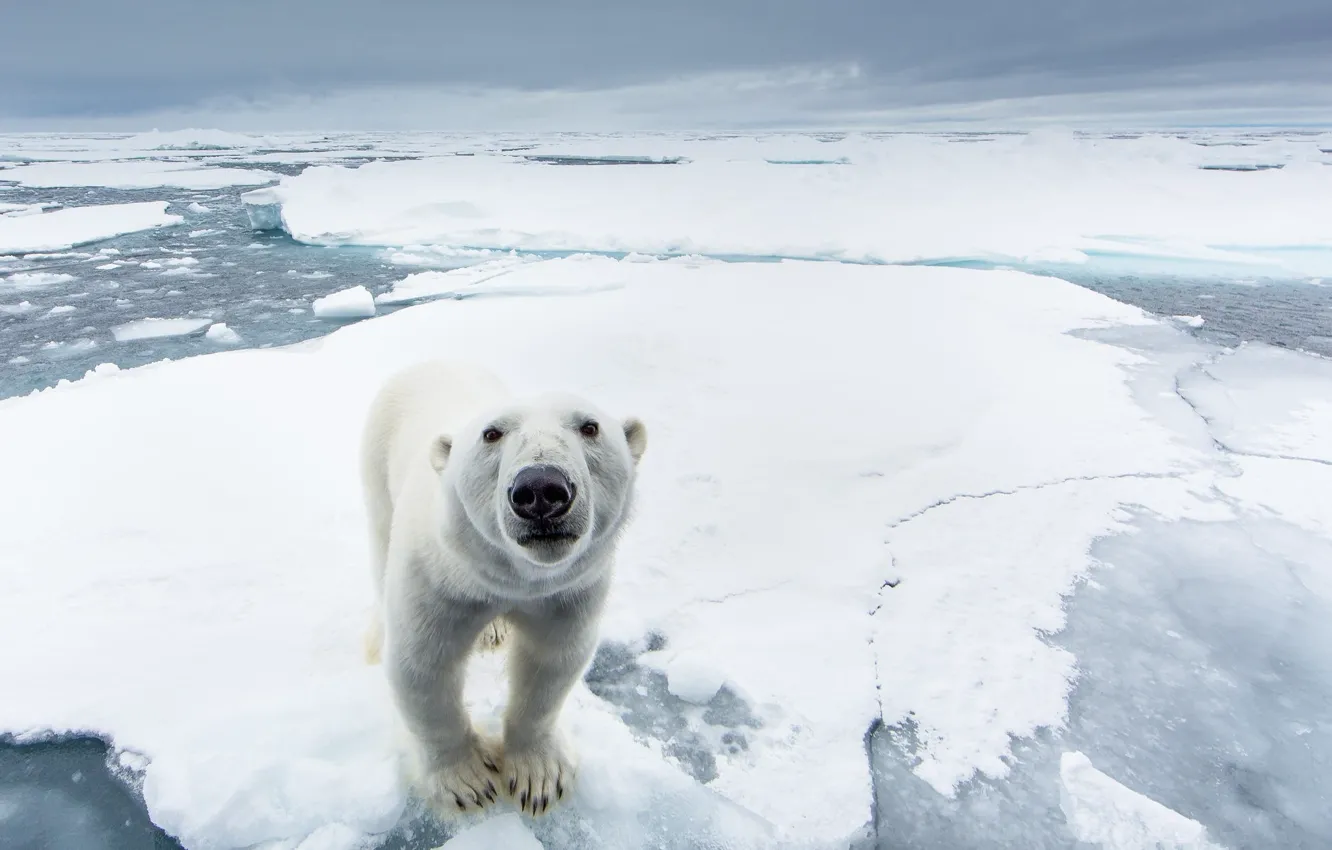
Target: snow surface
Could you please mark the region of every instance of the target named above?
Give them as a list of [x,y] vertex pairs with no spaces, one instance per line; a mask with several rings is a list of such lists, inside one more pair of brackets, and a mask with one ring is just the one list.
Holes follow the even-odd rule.
[[111,329],[113,336],[117,341],[122,342],[179,336],[191,334],[211,324],[211,320],[196,318],[156,318],[150,317],[116,326]]
[[[704,787],[581,685],[566,718],[585,762],[574,802],[531,828],[544,846],[688,846],[710,836],[721,846],[839,846],[861,834],[872,807],[864,735],[872,722],[914,722],[922,743],[914,773],[946,796],[974,774],[1003,776],[1014,737],[1063,724],[1076,659],[1042,639],[1063,624],[1063,597],[1094,568],[1093,541],[1128,529],[1124,505],[1146,506],[1161,517],[1220,522],[1233,510],[1208,496],[1220,477],[1238,481],[1181,397],[1143,398],[1132,383],[1146,356],[1070,330],[1155,326],[1141,311],[1056,280],[1002,272],[795,263],[631,262],[575,256],[511,268],[503,285],[573,293],[573,297],[473,299],[422,304],[282,351],[235,351],[119,372],[0,404],[0,510],[13,528],[0,559],[0,639],[18,646],[40,614],[45,642],[0,657],[0,676],[11,687],[0,709],[0,728],[22,733],[92,729],[147,760],[142,785],[152,818],[194,849],[382,834],[410,812],[395,766],[392,712],[380,671],[360,665],[359,638],[370,596],[354,449],[368,399],[391,370],[426,356],[483,357],[521,392],[560,385],[647,420],[652,431],[637,519],[627,534],[602,637],[612,645],[656,647],[642,662],[662,668],[681,697],[743,705],[745,747],[714,752],[715,777]],[[1297,372],[1261,399],[1297,411],[1331,385]],[[473,700],[483,723],[494,723],[504,698],[496,666],[476,665]],[[1264,352],[1244,350],[1218,360],[1242,389]],[[1282,491],[1256,481],[1238,499],[1278,512]],[[1310,529],[1332,527],[1326,507],[1287,495]],[[552,346],[561,351],[561,374],[549,372]]]
[[238,186],[257,186],[279,179],[279,174],[262,170],[218,167],[203,167],[193,162],[170,162],[155,160],[134,160],[90,163],[62,162],[41,162],[17,167],[3,171],[3,179],[31,188],[78,187],[96,187],[126,189],[139,189],[169,187],[204,190]]
[[355,319],[373,316],[376,311],[374,297],[364,285],[357,286],[338,291],[317,299],[313,302],[312,307],[315,316],[324,319]]
[[[255,228],[281,229],[309,244],[395,246],[421,244],[460,248],[824,258],[868,262],[978,262],[1031,266],[1143,263],[1184,273],[1301,277],[1332,275],[1332,241],[1322,223],[1332,211],[1332,170],[1309,158],[1291,160],[1279,169],[1243,173],[1200,168],[1206,147],[1178,140],[1096,140],[1040,134],[964,145],[920,135],[859,140],[848,148],[848,164],[785,166],[750,157],[727,159],[723,142],[711,141],[705,155],[675,165],[551,166],[515,157],[447,156],[410,161],[366,163],[358,168],[318,165],[244,197]],[[821,145],[806,138],[806,151]]]
[[163,200],[137,203],[102,205],[66,208],[42,214],[11,218],[0,218],[0,254],[48,251],[58,251],[124,234],[177,224],[184,220],[180,217],[166,213],[168,203]]
[[1126,787],[1095,768],[1083,753],[1069,752],[1063,755],[1060,764],[1061,804],[1074,835],[1080,841],[1098,846],[1104,850],[1224,850],[1207,839],[1205,829],[1199,824]]

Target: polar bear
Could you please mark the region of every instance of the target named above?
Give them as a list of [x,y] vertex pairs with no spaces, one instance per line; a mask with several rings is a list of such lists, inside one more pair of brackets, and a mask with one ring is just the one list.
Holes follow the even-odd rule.
[[[377,606],[365,645],[368,659],[383,662],[398,711],[413,741],[413,778],[426,802],[440,814],[481,810],[505,792],[528,814],[542,814],[568,794],[574,775],[574,756],[558,734],[556,720],[564,702],[595,648],[598,619],[610,584],[617,537],[630,513],[637,466],[646,446],[646,427],[634,417],[619,422],[584,399],[556,394],[525,400],[511,398],[497,377],[480,367],[431,361],[410,367],[389,378],[372,403],[362,438],[362,481],[371,534]],[[501,742],[486,740],[475,731],[462,702],[467,659],[476,646],[509,645],[509,696]]]

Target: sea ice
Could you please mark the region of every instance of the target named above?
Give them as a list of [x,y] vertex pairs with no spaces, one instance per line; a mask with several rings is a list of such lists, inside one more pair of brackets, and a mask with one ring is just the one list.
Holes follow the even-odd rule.
[[64,208],[53,212],[18,218],[0,218],[0,253],[20,253],[42,251],[58,251],[124,234],[180,223],[183,218],[165,213],[168,203],[163,201]]
[[57,305],[48,310],[47,315],[57,315],[64,314],[76,311],[77,307],[70,305]]
[[1066,752],[1060,761],[1061,805],[1076,840],[1099,846],[1103,850],[1224,850],[1208,840],[1205,829],[1199,824],[1126,787],[1095,768],[1087,757],[1079,752]]
[[898,136],[860,142],[850,164],[783,167],[759,161],[705,157],[670,167],[568,168],[480,156],[367,163],[358,168],[318,166],[242,197],[256,229],[280,229],[309,244],[382,246],[432,245],[452,249],[515,249],[537,252],[596,252],[837,259],[842,261],[1013,264],[1035,267],[1153,265],[1185,274],[1247,273],[1295,278],[1332,274],[1332,243],[1318,226],[1332,185],[1332,171],[1303,161],[1281,169],[1242,174],[1198,169],[1203,147],[1184,141],[1188,156],[1160,156],[1161,146],[1125,140],[1032,139],[1023,144],[987,142],[962,146],[941,138]]
[[123,189],[141,189],[170,187],[190,189],[212,189],[236,186],[255,186],[275,181],[281,175],[263,170],[217,167],[203,167],[193,162],[170,162],[158,160],[134,160],[130,161],[84,163],[62,162],[42,162],[17,167],[7,171],[5,178],[31,188],[96,187]]
[[64,273],[33,271],[35,272],[22,272],[11,274],[4,278],[4,282],[7,286],[17,289],[33,289],[65,283],[76,279],[74,275]]
[[[1323,503],[1299,495],[1327,485],[1325,463],[1286,458],[1320,453],[1322,372],[1248,348],[1209,362],[1202,344],[1135,309],[1057,280],[1009,272],[814,263],[630,262],[580,257],[513,265],[501,279],[511,293],[587,289],[570,298],[473,298],[416,305],[285,351],[235,350],[137,369],[0,403],[0,509],[9,530],[0,558],[0,644],[17,645],[39,625],[48,639],[0,657],[0,729],[27,733],[93,730],[143,758],[143,791],[152,817],[189,846],[223,850],[270,842],[377,840],[418,817],[396,773],[393,712],[381,671],[360,664],[359,637],[371,596],[355,449],[368,401],[391,370],[428,356],[482,358],[520,393],[556,387],[593,395],[611,410],[643,416],[654,436],[641,471],[637,517],[626,534],[601,637],[646,672],[641,688],[672,708],[635,706],[604,668],[575,688],[564,719],[584,761],[570,805],[527,827],[544,847],[842,847],[860,838],[874,811],[865,735],[877,723],[917,730],[920,750],[902,777],[943,801],[964,783],[1021,774],[1021,742],[1066,725],[1080,658],[1056,643],[1067,597],[1100,578],[1099,541],[1133,541],[1131,505],[1170,523],[1233,523],[1239,512],[1289,513],[1309,537],[1332,525]],[[1247,623],[1292,593],[1332,593],[1318,571],[1304,569],[1272,581],[1258,613],[1227,606],[1226,623]],[[471,704],[482,727],[495,728],[505,697],[496,660],[474,663]],[[1208,822],[1080,745],[1105,771],[1189,817]],[[1321,815],[1290,795],[1270,801],[1318,829]],[[1251,446],[1273,451],[1269,428],[1286,428],[1279,456],[1237,456]],[[1272,534],[1262,546],[1313,549],[1307,539]],[[1152,331],[1182,347],[1162,354],[1140,343]],[[1276,559],[1253,564],[1254,578],[1276,578]],[[1190,614],[1215,617],[1205,594]],[[1210,384],[1231,381],[1240,391],[1230,398]],[[1305,661],[1326,658],[1310,640]],[[440,837],[466,839],[466,823]],[[1288,375],[1264,385],[1270,367]]]
[[398,304],[438,298],[462,298],[478,296],[525,296],[585,294],[623,285],[622,264],[608,258],[589,254],[577,254],[566,258],[567,262],[550,268],[550,273],[534,283],[530,278],[510,279],[509,272],[537,259],[530,256],[508,256],[446,271],[431,271],[414,273],[396,282],[390,291],[378,295],[375,299],[380,304]]
[[445,843],[437,850],[496,850],[501,847],[507,850],[543,850],[543,846],[532,833],[517,813],[509,813],[490,818],[462,832]]
[[341,290],[315,300],[312,306],[315,316],[324,319],[355,319],[373,316],[376,311],[374,297],[364,285],[358,285],[347,289]]
[[192,202],[187,207],[188,211],[198,214],[202,214],[211,212],[210,208],[197,202]]
[[204,337],[211,342],[221,345],[235,345],[241,343],[242,339],[239,334],[225,323],[215,323],[210,325]]
[[1332,464],[1332,395],[1327,392],[1332,376],[1332,360],[1306,356],[1263,344],[1248,344],[1203,364],[1180,377],[1179,391],[1209,423],[1213,435],[1226,449],[1243,454],[1310,459]]
[[150,317],[116,326],[111,329],[114,338],[121,342],[179,336],[192,334],[211,324],[211,320],[195,318],[154,318]]
[[265,137],[253,136],[214,129],[188,129],[164,132],[155,130],[128,137],[121,142],[125,148],[135,150],[172,151],[215,151],[260,147],[270,143]]
[[38,309],[36,306],[25,300],[15,304],[0,304],[0,314],[11,315],[21,315]]

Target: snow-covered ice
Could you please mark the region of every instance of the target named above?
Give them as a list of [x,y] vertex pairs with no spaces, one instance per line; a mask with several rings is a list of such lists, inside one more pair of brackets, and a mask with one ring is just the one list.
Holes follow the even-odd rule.
[[163,201],[64,208],[43,214],[14,218],[0,218],[0,254],[46,251],[58,251],[128,233],[177,224],[184,219],[167,213],[168,202]]
[[212,324],[211,320],[204,318],[151,318],[151,317],[116,326],[111,329],[113,336],[118,342],[122,342],[178,336],[192,334]]
[[1206,147],[1179,140],[1084,139],[1046,135],[963,145],[918,135],[858,140],[845,163],[791,167],[748,157],[703,156],[675,165],[620,167],[559,167],[503,156],[446,156],[409,161],[367,163],[357,168],[318,165],[244,197],[254,227],[280,229],[309,244],[391,246],[423,244],[460,248],[824,258],[868,262],[984,263],[1035,266],[1140,264],[1187,273],[1298,277],[1332,275],[1332,241],[1322,227],[1332,195],[1332,170],[1309,158],[1290,160],[1283,168],[1247,173],[1200,168]]
[[[873,721],[911,718],[924,743],[914,772],[944,795],[975,774],[1004,776],[1013,738],[1065,723],[1076,658],[1041,639],[1061,627],[1063,597],[1094,568],[1093,541],[1128,529],[1123,505],[1146,505],[1160,516],[1213,522],[1230,510],[1208,501],[1219,463],[1209,440],[1175,427],[1191,414],[1179,396],[1161,411],[1138,398],[1130,381],[1145,355],[1068,332],[1079,328],[1152,327],[1142,312],[1056,280],[1001,272],[817,264],[645,263],[578,258],[524,264],[507,273],[511,283],[535,290],[575,280],[615,280],[618,286],[564,297],[436,301],[340,330],[315,345],[283,351],[237,351],[123,372],[113,381],[83,382],[0,405],[0,459],[7,471],[0,507],[16,529],[1,559],[0,640],[20,641],[30,611],[42,611],[51,643],[0,661],[17,697],[0,706],[0,728],[23,731],[90,729],[147,758],[144,791],[153,818],[193,847],[235,847],[304,837],[337,824],[357,835],[383,833],[404,813],[405,797],[393,768],[388,699],[378,671],[360,667],[357,640],[369,598],[354,451],[361,415],[379,381],[398,366],[427,355],[484,357],[521,390],[560,384],[643,416],[653,429],[638,518],[628,535],[602,638],[628,646],[658,634],[657,662],[681,697],[716,704],[725,697],[746,707],[745,745],[710,753],[715,777],[702,788],[580,685],[568,711],[586,766],[578,798],[534,831],[546,847],[564,847],[576,828],[584,846],[632,846],[661,837],[632,816],[648,800],[748,844],[836,845],[859,834],[872,810],[863,736]],[[546,352],[558,342],[564,370],[552,377]],[[62,564],[34,581],[25,564]],[[58,493],[66,507],[58,517],[40,507]],[[492,722],[503,695],[478,703]],[[122,664],[89,668],[86,657],[116,657]],[[208,454],[208,481],[198,480],[197,452]]]
[[373,316],[376,311],[374,297],[364,285],[357,285],[316,299],[311,306],[316,317],[326,319],[355,319]]

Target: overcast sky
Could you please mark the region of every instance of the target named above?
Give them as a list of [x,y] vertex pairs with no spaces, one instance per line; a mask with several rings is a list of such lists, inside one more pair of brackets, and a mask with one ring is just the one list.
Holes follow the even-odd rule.
[[0,129],[140,128],[216,118],[218,123],[445,129],[702,127],[980,120],[1001,123],[1033,116],[1156,114],[1164,120],[1246,120],[1332,124],[1332,0],[677,0],[667,3],[590,0],[359,0],[47,0],[41,3],[8,1],[0,11]]

